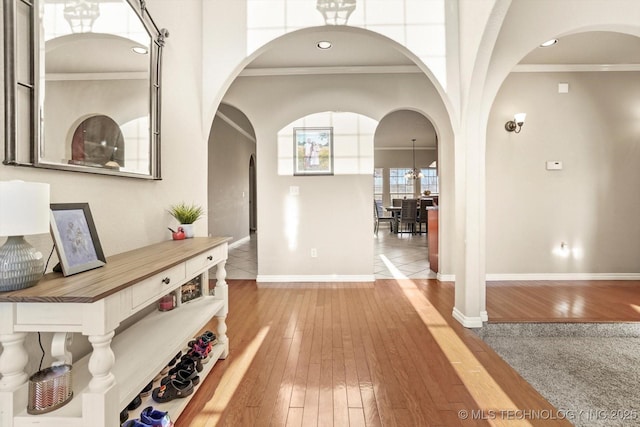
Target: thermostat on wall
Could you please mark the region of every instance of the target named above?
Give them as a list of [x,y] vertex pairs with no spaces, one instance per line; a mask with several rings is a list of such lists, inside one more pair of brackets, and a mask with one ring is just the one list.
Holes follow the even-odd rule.
[[562,162],[563,161],[547,161],[546,164],[546,169],[549,170],[562,170],[563,167]]

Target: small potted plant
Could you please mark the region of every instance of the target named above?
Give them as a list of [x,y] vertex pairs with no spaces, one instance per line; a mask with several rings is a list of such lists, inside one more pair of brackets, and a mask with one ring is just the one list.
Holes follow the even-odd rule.
[[183,229],[186,238],[192,238],[194,235],[193,223],[204,215],[204,211],[202,207],[198,205],[192,204],[189,205],[183,202],[170,206],[168,211],[180,224]]

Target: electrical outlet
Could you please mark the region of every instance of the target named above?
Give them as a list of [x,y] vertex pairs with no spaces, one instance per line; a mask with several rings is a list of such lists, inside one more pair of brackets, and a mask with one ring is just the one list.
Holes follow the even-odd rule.
[[316,248],[311,248],[311,257],[313,258],[317,258],[318,255],[317,250]]

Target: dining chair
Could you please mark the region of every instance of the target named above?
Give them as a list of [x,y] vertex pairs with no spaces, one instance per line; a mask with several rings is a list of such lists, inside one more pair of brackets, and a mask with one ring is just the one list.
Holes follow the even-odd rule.
[[421,199],[418,211],[417,223],[419,228],[418,233],[422,234],[422,224],[425,224],[425,228],[424,232],[427,233],[427,207],[433,204],[431,200]]
[[400,228],[405,224],[405,229],[409,229],[412,234],[415,234],[417,215],[417,199],[402,199],[401,210],[397,225],[398,229],[398,233],[401,233]]
[[374,233],[377,235],[380,223],[383,222],[388,222],[390,227],[390,231],[394,232],[393,231],[393,226],[395,221],[394,217],[383,216],[381,202],[374,199]]
[[392,200],[392,206],[395,207],[401,207],[402,201],[404,199],[395,198],[393,199]]

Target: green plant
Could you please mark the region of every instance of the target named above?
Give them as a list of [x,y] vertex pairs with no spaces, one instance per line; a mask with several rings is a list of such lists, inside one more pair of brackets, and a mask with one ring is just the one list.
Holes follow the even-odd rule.
[[173,205],[169,208],[169,212],[179,223],[184,224],[192,224],[201,217],[204,216],[204,211],[202,207],[194,204],[188,205],[183,202]]

